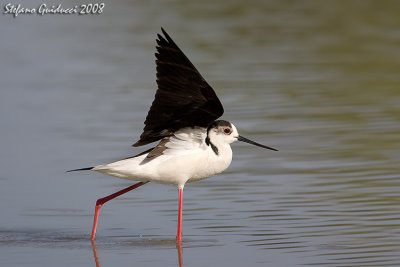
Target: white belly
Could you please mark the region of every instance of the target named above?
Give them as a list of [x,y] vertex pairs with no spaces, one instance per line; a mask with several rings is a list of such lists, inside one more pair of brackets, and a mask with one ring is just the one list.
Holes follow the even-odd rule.
[[183,187],[186,182],[194,182],[221,173],[230,165],[232,158],[232,151],[228,144],[227,147],[219,150],[219,155],[216,155],[211,148],[206,150],[197,149],[193,150],[188,150],[187,153],[181,154],[168,153],[153,159],[145,163],[143,161],[147,154],[138,157],[127,159],[104,165],[96,166],[93,170],[116,177],[127,179],[143,181],[149,181],[167,184],[172,184]]

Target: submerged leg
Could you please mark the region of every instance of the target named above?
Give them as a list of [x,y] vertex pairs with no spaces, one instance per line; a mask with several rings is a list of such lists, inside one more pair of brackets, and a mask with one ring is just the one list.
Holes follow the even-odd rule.
[[178,190],[178,216],[177,229],[176,242],[179,243],[181,242],[182,238],[182,216],[183,198],[183,187],[179,187]]
[[100,210],[103,204],[119,196],[139,187],[149,182],[147,181],[145,182],[139,182],[135,184],[121,190],[117,192],[102,198],[98,199],[96,202],[95,212],[94,217],[92,230],[91,235],[91,240],[95,239],[98,221],[98,219],[100,214]]

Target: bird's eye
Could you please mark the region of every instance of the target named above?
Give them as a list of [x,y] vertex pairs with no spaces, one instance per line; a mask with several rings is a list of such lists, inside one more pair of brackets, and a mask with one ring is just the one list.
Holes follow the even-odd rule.
[[225,134],[230,134],[231,132],[232,131],[228,128],[225,128],[224,131]]

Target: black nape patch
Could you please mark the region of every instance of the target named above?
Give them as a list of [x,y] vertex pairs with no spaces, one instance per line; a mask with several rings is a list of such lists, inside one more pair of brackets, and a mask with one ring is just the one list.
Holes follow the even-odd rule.
[[210,145],[214,153],[218,156],[219,154],[218,148],[211,142],[209,137],[208,134],[205,140],[205,142],[209,147]]

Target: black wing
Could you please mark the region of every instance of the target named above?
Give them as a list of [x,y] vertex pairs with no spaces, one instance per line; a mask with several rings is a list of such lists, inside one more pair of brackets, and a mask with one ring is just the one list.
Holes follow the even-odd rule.
[[145,127],[139,141],[132,146],[140,146],[157,141],[171,134],[181,128],[197,126],[202,127],[206,127],[222,115],[224,111],[222,105],[214,91],[201,75],[190,61],[165,31],[161,29],[165,37],[158,34],[156,59],[157,69],[157,79],[158,89],[151,107],[144,123]]

